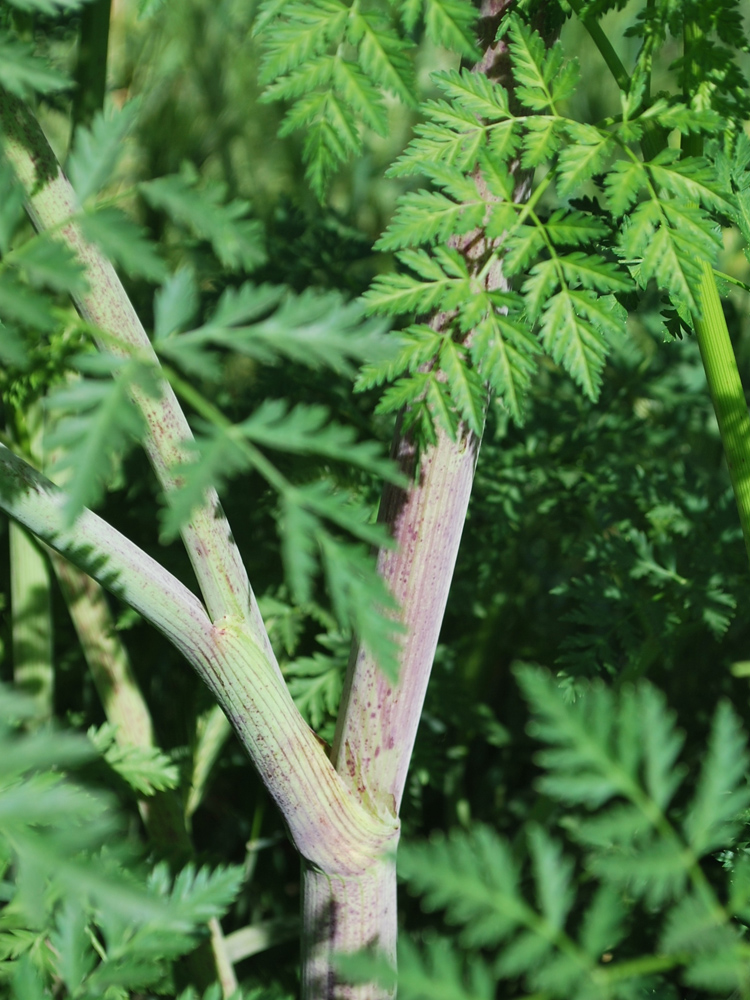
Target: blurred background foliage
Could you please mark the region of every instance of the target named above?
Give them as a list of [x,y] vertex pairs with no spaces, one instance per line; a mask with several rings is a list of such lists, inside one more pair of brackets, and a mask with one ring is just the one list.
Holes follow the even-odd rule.
[[[534,792],[533,746],[525,731],[527,713],[510,670],[514,663],[543,664],[561,675],[572,699],[582,679],[600,675],[616,686],[645,676],[665,691],[687,735],[687,757],[700,755],[717,698],[726,694],[749,725],[750,627],[745,611],[750,593],[745,551],[696,343],[666,338],[656,296],[631,316],[628,340],[613,345],[599,403],[586,402],[548,360],[543,363],[524,428],[513,427],[499,405],[490,412],[468,520],[403,809],[404,830],[411,837],[483,819],[512,837],[527,818],[554,822],[553,807]],[[181,0],[180,4],[114,0],[110,35],[107,103],[141,102],[119,181],[123,190],[138,180],[176,172],[186,162],[248,203],[265,227],[268,262],[255,279],[359,294],[390,261],[370,248],[387,223],[404,182],[384,179],[384,170],[409,139],[414,113],[393,103],[388,138],[368,137],[365,155],[335,179],[328,204],[321,207],[304,182],[299,137],[277,138],[283,108],[259,100],[253,2],[246,0]],[[299,904],[298,862],[239,745],[229,739],[213,770],[205,795],[191,819],[198,860],[246,865],[247,883],[224,923],[225,931],[293,918]],[[284,588],[270,495],[261,480],[252,477],[232,489],[224,504],[298,703],[327,739],[349,646],[336,630],[325,603],[296,608]],[[197,722],[210,698],[167,643],[130,612],[112,605],[119,629],[154,717],[161,745],[185,773]],[[372,417],[373,397],[352,395],[350,383],[293,366],[259,369],[250,361],[233,359],[219,385],[206,386],[232,419],[240,419],[264,398],[281,395],[319,403],[387,442],[391,421]],[[191,570],[179,546],[158,545],[154,485],[144,457],[131,455],[101,513],[188,582]],[[61,595],[53,583],[55,715],[78,728],[101,724],[105,718]],[[618,97],[579,24],[566,23],[561,37],[567,50],[579,52],[585,81],[573,113],[590,122],[612,113]],[[206,258],[203,245],[179,240],[162,215],[136,202],[135,211],[171,260],[197,262],[208,304],[231,280]],[[72,74],[76,68],[78,17],[37,17],[17,27]],[[297,941],[289,940],[238,965],[245,982],[294,990]],[[724,304],[743,379],[750,379],[750,310],[745,292],[731,290]],[[70,93],[37,109],[61,159],[70,145]],[[13,679],[8,561],[2,559],[3,680]],[[419,51],[419,76],[427,96],[430,72],[449,65],[444,55],[425,43]],[[609,15],[604,27],[627,63],[638,40],[621,38],[625,13]],[[749,282],[750,270],[730,231],[722,269]],[[128,287],[148,322],[151,293],[133,283]],[[133,819],[133,837],[139,836],[132,791],[116,785]],[[377,487],[362,476],[359,489],[377,503]],[[406,920],[414,927],[422,918],[407,906]]]

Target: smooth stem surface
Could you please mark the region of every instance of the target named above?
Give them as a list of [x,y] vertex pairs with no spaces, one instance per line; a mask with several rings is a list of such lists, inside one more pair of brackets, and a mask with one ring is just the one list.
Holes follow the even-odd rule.
[[621,90],[625,91],[629,90],[630,78],[628,73],[604,31],[595,17],[586,16],[582,18],[581,13],[583,5],[581,0],[567,0],[570,6],[581,21],[592,39]]
[[352,953],[364,948],[377,951],[395,966],[397,935],[397,892],[395,856],[391,855],[373,864],[367,871],[355,877],[332,877],[305,865],[303,872],[302,997],[316,1000],[392,1000],[396,991],[370,983],[352,985],[339,976],[331,959],[331,953]]

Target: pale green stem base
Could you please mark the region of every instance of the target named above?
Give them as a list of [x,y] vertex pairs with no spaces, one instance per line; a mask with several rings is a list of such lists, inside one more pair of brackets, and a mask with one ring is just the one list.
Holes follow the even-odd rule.
[[365,949],[376,951],[394,967],[396,962],[397,920],[396,858],[391,855],[376,863],[360,875],[347,878],[327,875],[308,866],[303,867],[302,1000],[392,1000],[396,991],[370,983],[352,986],[336,973],[333,957],[338,953],[350,953]]

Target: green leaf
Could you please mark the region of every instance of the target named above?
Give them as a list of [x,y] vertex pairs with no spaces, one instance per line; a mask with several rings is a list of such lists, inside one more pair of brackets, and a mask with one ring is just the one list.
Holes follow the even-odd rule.
[[154,295],[154,343],[158,347],[159,343],[189,325],[198,310],[198,291],[193,272],[187,268],[181,268],[174,274],[169,276],[160,289]]
[[106,354],[85,354],[75,358],[76,367],[85,376],[55,390],[49,396],[48,405],[51,412],[58,415],[49,442],[50,448],[61,448],[61,454],[54,467],[57,472],[65,475],[66,515],[71,524],[83,507],[97,504],[121,457],[139,437],[142,431],[142,419],[130,397],[131,385],[137,385],[142,392],[152,395],[158,392],[152,367]]
[[126,135],[133,123],[137,106],[137,102],[132,102],[107,118],[101,111],[95,115],[90,127],[78,127],[75,131],[73,147],[66,166],[66,171],[81,204],[104,188],[110,179],[123,153],[123,143]]
[[369,311],[396,315],[408,312],[426,314],[439,308],[450,310],[467,301],[472,292],[472,283],[466,263],[457,251],[447,248],[436,248],[432,255],[423,250],[407,250],[397,254],[398,260],[418,274],[421,280],[402,274],[379,275],[375,278],[371,287],[363,296]]
[[161,541],[168,542],[175,538],[183,524],[188,521],[193,510],[204,502],[206,492],[210,487],[221,493],[227,482],[234,476],[247,470],[251,465],[251,460],[241,446],[241,433],[234,427],[219,427],[197,420],[193,423],[197,432],[194,441],[190,443],[188,460],[180,464],[174,471],[180,478],[180,488],[169,495],[169,507],[160,513],[162,524],[160,535]]
[[608,207],[615,217],[622,217],[637,199],[640,192],[646,185],[648,179],[643,163],[636,160],[617,160],[609,169],[605,177],[604,184]]
[[[152,796],[158,791],[177,788],[180,781],[180,774],[178,769],[168,756],[162,753],[158,747],[129,745],[117,742],[117,733],[115,727],[109,724],[105,724],[97,730],[92,727],[88,733],[89,738],[110,767],[139,795]],[[129,736],[125,732],[124,739]]]
[[602,334],[585,316],[580,308],[580,300],[576,300],[568,290],[564,289],[553,296],[546,304],[541,321],[541,336],[543,347],[556,363],[561,364],[581,387],[589,398],[594,400],[598,397],[602,371],[609,346]]
[[549,837],[540,826],[532,826],[529,832],[529,843],[536,888],[537,900],[540,911],[553,929],[558,931],[563,928],[573,902],[572,881],[573,866],[571,860],[564,857],[559,845]]
[[68,898],[60,909],[54,933],[50,937],[50,944],[57,958],[57,970],[70,995],[75,995],[94,966],[96,958],[88,934],[88,920],[80,900]]
[[23,272],[33,285],[71,294],[82,294],[87,288],[83,267],[76,258],[72,250],[45,232],[25,242],[5,258],[7,263],[16,267]]
[[477,12],[472,6],[459,0],[424,0],[424,19],[428,37],[436,44],[458,53],[466,59],[477,60],[481,55],[476,43],[476,28]]
[[484,424],[484,414],[486,403],[486,391],[482,381],[477,372],[468,366],[465,351],[450,338],[444,338],[440,353],[440,367],[446,376],[452,399],[460,416],[475,434],[481,435]]
[[366,364],[360,369],[355,386],[355,391],[362,391],[382,384],[387,381],[391,381],[405,372],[414,373],[421,366],[434,361],[438,354],[444,335],[424,324],[411,324],[402,334],[400,339],[401,347],[395,355],[379,363]]
[[347,36],[349,41],[358,48],[362,68],[370,77],[398,97],[409,107],[415,107],[413,70],[407,55],[412,43],[397,37],[390,28],[388,21],[371,10],[364,12],[361,8],[355,12],[353,7],[349,13],[347,24]]
[[610,886],[600,886],[597,891],[583,918],[580,936],[580,944],[590,958],[598,961],[605,952],[611,952],[622,939],[625,933],[624,921],[625,909],[621,895]]
[[406,195],[401,199],[395,214],[388,228],[375,245],[376,249],[384,251],[437,241],[446,242],[451,236],[464,234],[482,224],[486,205],[477,195],[472,202],[457,202],[441,193],[421,190]]
[[4,323],[12,325],[17,324],[29,327],[33,330],[44,332],[53,330],[57,324],[53,311],[53,301],[44,294],[18,282],[10,272],[0,274],[0,317]]
[[660,189],[688,202],[692,201],[727,212],[733,211],[731,192],[722,191],[716,181],[715,174],[706,160],[701,157],[679,158],[679,151],[667,148],[647,164],[649,172]]
[[475,327],[470,347],[473,360],[483,378],[487,380],[491,388],[500,398],[515,421],[520,425],[524,418],[524,400],[537,367],[534,357],[540,350],[539,344],[524,325],[493,311],[487,314]]
[[685,835],[690,846],[698,857],[730,844],[742,820],[742,814],[750,804],[750,793],[746,778],[749,762],[746,739],[739,720],[728,702],[721,702],[715,711],[708,747],[695,794],[684,820]]
[[[338,293],[320,293],[308,290],[297,296],[287,295],[277,310],[269,317],[251,326],[235,329],[225,343],[237,351],[270,363],[286,359],[317,369],[327,369],[343,374],[353,374],[352,363],[387,358],[397,350],[398,342],[383,336],[385,326],[381,320],[363,320],[363,302],[345,302]],[[259,310],[261,302],[266,308],[278,294],[278,290],[267,286],[255,287],[255,300]]]
[[555,100],[565,100],[572,92],[577,81],[577,69],[574,63],[563,64],[562,50],[559,43],[554,43],[548,51],[538,32],[530,29],[517,15],[511,15],[508,21],[509,44],[516,83],[515,92],[516,98],[533,111],[540,112],[550,109],[554,112]]
[[312,593],[312,583],[318,568],[318,547],[316,539],[321,527],[319,519],[315,514],[301,506],[295,494],[290,493],[282,497],[281,513],[279,523],[282,546],[282,555],[286,577],[293,597],[299,603],[304,603],[310,600]]
[[385,676],[394,683],[398,679],[400,639],[403,629],[395,618],[396,603],[376,569],[375,561],[362,546],[345,545],[326,533],[320,540],[323,565],[334,611],[340,623],[351,628],[374,659]]
[[0,359],[4,364],[24,369],[28,364],[28,356],[25,342],[18,332],[12,328],[0,322]]
[[[607,228],[603,222],[595,216],[577,211],[556,210],[544,224],[544,230],[553,243],[558,246],[568,245],[573,246],[581,245],[586,246],[602,238],[607,232]],[[607,278],[611,278],[613,271],[609,266],[605,271]],[[598,262],[597,258],[588,258]]]
[[523,152],[520,164],[526,169],[534,168],[548,161],[559,148],[562,142],[558,120],[552,117],[534,116],[527,121],[527,130],[523,136],[522,143]]
[[232,270],[252,271],[266,259],[262,244],[262,230],[258,222],[247,218],[249,204],[239,200],[225,202],[225,188],[219,184],[207,185],[202,189],[198,189],[198,176],[194,168],[184,164],[181,174],[161,178],[141,184],[140,189],[148,202],[155,208],[163,209],[173,221],[188,228],[194,235],[211,243],[215,253],[223,265]]
[[299,404],[293,407],[283,400],[265,400],[251,416],[236,426],[241,435],[256,444],[296,454],[316,454],[358,467],[386,480],[403,484],[403,479],[392,462],[382,456],[381,446],[375,441],[356,442],[356,435],[353,428],[331,421],[329,412],[324,406]]
[[29,99],[36,93],[43,94],[56,92],[68,88],[71,84],[70,80],[50,67],[45,60],[33,56],[31,46],[18,41],[10,34],[0,31],[0,85],[13,94],[23,100]]
[[[350,643],[348,637],[340,633],[337,637],[342,656],[334,656],[316,653],[311,657],[304,657],[284,665],[283,672],[288,681],[289,690],[299,710],[312,727],[317,730],[327,717],[335,717],[339,704]],[[320,637],[335,650],[337,646],[326,641],[327,637]]]
[[265,84],[308,62],[314,57],[322,53],[331,41],[339,40],[344,29],[349,13],[346,5],[336,0],[315,0],[311,2],[281,2],[271,0],[262,4],[260,13],[254,28],[254,34],[261,37],[264,45],[264,55],[260,83]]
[[533,912],[520,894],[518,868],[508,844],[489,828],[477,824],[468,831],[455,830],[447,837],[439,833],[423,844],[406,843],[401,846],[398,857],[399,872],[407,881],[411,890],[421,895],[423,908],[429,911],[445,908],[450,923],[462,925],[465,942],[476,947],[491,947],[508,938],[518,927],[534,920]]
[[448,98],[453,103],[476,115],[491,121],[502,120],[510,117],[507,90],[499,84],[481,73],[474,73],[463,67],[460,71],[454,70],[435,72],[432,77],[434,83]]

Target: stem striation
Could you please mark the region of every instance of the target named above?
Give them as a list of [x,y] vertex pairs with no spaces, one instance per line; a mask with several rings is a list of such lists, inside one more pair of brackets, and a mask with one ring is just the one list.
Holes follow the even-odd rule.
[[261,645],[255,641],[242,624],[228,617],[212,624],[198,598],[151,557],[92,512],[84,510],[71,529],[66,528],[64,515],[65,493],[0,444],[0,508],[127,603],[166,636],[186,658],[221,705],[286,822],[291,839],[305,860],[331,875],[358,877],[390,849],[399,834],[397,820],[377,818],[342,782],[313,731],[307,726]]
[[[27,210],[37,231],[57,229],[60,239],[72,249],[86,269],[88,291],[75,299],[80,313],[89,323],[107,332],[110,351],[117,344],[121,355],[128,358],[135,352],[158,367],[158,362],[148,337],[112,265],[99,249],[85,240],[74,218],[80,210],[74,191],[63,174],[36,119],[24,103],[0,89],[0,124],[5,152],[28,196]],[[205,501],[182,530],[182,536],[212,620],[231,615],[247,622],[273,664],[275,660],[248,578],[215,490],[207,490]],[[172,388],[162,379],[157,399],[134,389],[133,396],[143,415],[148,430],[143,444],[166,497],[178,487],[173,468],[186,457],[186,448],[193,435]]]

